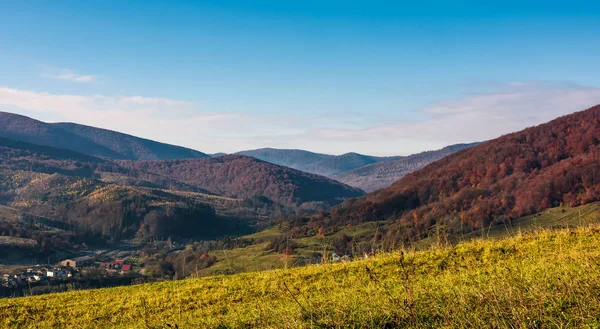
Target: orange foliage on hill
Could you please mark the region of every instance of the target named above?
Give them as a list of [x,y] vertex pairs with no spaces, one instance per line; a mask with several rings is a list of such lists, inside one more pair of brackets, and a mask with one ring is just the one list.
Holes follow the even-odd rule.
[[269,163],[246,156],[236,155],[229,155],[220,157],[203,159],[192,159],[157,161],[116,161],[120,167],[129,170],[128,175],[152,181],[157,177],[168,177],[177,181],[221,195],[239,198],[250,198],[258,196],[264,196],[277,203],[288,206],[309,202],[322,202],[328,205],[339,204],[343,198],[355,197],[364,194],[361,190],[354,188],[328,178]]
[[326,220],[337,224],[386,219],[398,219],[402,226],[413,235],[425,235],[430,227],[438,223],[456,228],[475,229],[541,211],[547,208],[564,204],[574,206],[600,200],[600,104],[587,110],[558,118],[548,123],[503,136],[480,145],[449,156],[427,166],[421,170],[406,176],[392,185],[359,198],[349,200],[331,210],[331,216]]

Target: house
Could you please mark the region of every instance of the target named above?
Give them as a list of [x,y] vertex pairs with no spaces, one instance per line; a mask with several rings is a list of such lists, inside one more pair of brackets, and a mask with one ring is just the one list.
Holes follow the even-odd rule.
[[46,271],[46,276],[49,277],[55,277],[55,272],[53,271]]
[[60,266],[65,267],[73,267],[71,268],[80,267],[92,264],[93,258],[89,256],[81,256],[83,257],[79,257],[71,259],[67,259],[60,262]]
[[115,265],[115,263],[113,262],[101,262],[100,264],[100,268],[105,269],[113,269]]
[[130,272],[132,268],[132,265],[128,264],[123,264],[121,268],[121,274],[126,274]]
[[116,260],[107,262],[104,262],[100,263],[100,268],[107,269],[105,270],[114,269],[118,269],[122,267],[125,263],[125,260],[121,259],[120,260]]
[[26,280],[31,283],[34,282],[40,281],[41,279],[41,277],[36,275],[30,277],[29,276]]

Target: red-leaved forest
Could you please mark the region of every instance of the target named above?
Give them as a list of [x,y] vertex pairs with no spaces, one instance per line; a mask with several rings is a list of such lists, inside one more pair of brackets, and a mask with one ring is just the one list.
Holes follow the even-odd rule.
[[558,118],[548,123],[503,136],[480,145],[454,154],[431,164],[419,171],[408,175],[387,188],[376,191],[365,196],[349,200],[331,210],[331,215],[323,219],[330,224],[343,224],[386,219],[396,219],[410,236],[424,236],[435,223],[471,230],[538,212],[547,208],[561,205],[576,206],[600,199],[600,104],[587,110]]

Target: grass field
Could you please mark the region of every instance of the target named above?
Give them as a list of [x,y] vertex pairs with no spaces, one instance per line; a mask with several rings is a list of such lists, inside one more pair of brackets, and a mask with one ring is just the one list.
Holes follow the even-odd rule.
[[[595,202],[576,207],[559,207],[551,208],[536,214],[523,217],[508,223],[493,226],[448,239],[452,243],[463,242],[478,238],[495,239],[500,239],[513,236],[520,234],[530,232],[542,228],[556,229],[561,228],[571,228],[596,224],[600,224],[600,202]],[[427,249],[440,243],[440,238],[433,234],[431,237],[417,241],[414,246],[416,249]]]
[[[316,253],[329,254],[335,251],[332,245],[332,239],[343,234],[351,237],[356,240],[358,245],[363,244],[371,244],[377,229],[377,225],[386,225],[387,221],[368,222],[345,228],[332,235],[324,236],[317,236],[293,239],[298,246],[295,250],[293,255],[288,257],[271,250],[267,250],[267,242],[240,248],[223,251],[219,250],[210,253],[217,257],[217,263],[210,267],[199,271],[198,276],[207,276],[265,270],[266,269],[282,268],[300,266],[317,262],[311,257]],[[426,250],[441,244],[453,244],[479,238],[498,239],[509,237],[547,227],[552,229],[583,226],[594,224],[600,224],[600,201],[577,207],[558,207],[549,209],[537,214],[524,217],[504,225],[498,225],[452,238],[440,237],[433,234],[429,237],[415,242],[412,247],[418,250]],[[244,237],[243,238],[259,241],[267,241],[276,237],[282,233],[276,226]]]
[[322,328],[600,328],[600,225],[593,224],[585,227],[554,230],[540,228],[504,239],[476,239],[453,246],[439,247],[424,251],[406,251],[387,254],[360,261],[294,268],[142,285],[0,300],[0,327],[8,328]]
[[[262,242],[242,248],[237,248],[229,250],[222,250],[212,251],[211,254],[217,256],[217,264],[197,272],[196,276],[208,276],[231,273],[236,273],[293,267],[316,263],[312,258],[313,254],[318,253],[327,254],[333,252],[333,248],[330,243],[332,239],[343,234],[359,239],[365,243],[370,243],[376,231],[376,222],[369,222],[343,229],[330,236],[318,237],[309,237],[294,239],[298,246],[295,250],[293,255],[287,256],[267,249],[268,242]],[[282,233],[276,226],[268,229],[242,237],[246,239],[253,239],[256,241],[267,241],[276,237]]]

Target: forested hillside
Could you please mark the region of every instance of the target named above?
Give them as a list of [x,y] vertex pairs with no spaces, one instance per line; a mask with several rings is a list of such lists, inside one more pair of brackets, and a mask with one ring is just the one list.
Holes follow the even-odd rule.
[[322,203],[327,206],[340,203],[344,198],[360,196],[364,193],[360,190],[324,177],[281,166],[275,165],[246,156],[236,155],[228,155],[214,158],[161,161],[120,161],[116,162],[123,168],[132,169],[140,173],[142,180],[144,173],[150,173],[172,178],[190,185],[223,195],[240,198],[248,198],[258,196],[264,196],[277,203],[284,205],[299,205],[303,203],[312,202]]
[[325,206],[340,203],[344,198],[360,196],[363,191],[324,177],[268,163],[249,157],[234,155],[202,159],[167,160],[157,161],[119,161],[99,158],[68,150],[0,138],[0,169],[31,171],[50,174],[54,173],[91,178],[98,178],[122,185],[128,185],[170,189],[221,195],[237,198],[250,198],[263,196],[282,205],[292,207],[307,203],[321,203]]
[[548,123],[503,136],[480,145],[451,155],[429,165],[421,170],[406,176],[389,187],[369,194],[363,197],[349,200],[332,210],[329,216],[317,220],[328,225],[344,225],[349,223],[387,219],[397,219],[399,234],[412,237],[426,236],[432,226],[445,227],[449,230],[471,230],[510,220],[562,204],[574,206],[600,199],[600,105],[587,110],[558,118]]
[[119,161],[96,157],[69,150],[0,138],[0,207],[5,206],[10,216],[0,214],[1,234],[13,238],[26,238],[38,243],[34,247],[40,250],[67,248],[83,241],[118,241],[122,239],[145,239],[173,237],[208,238],[246,233],[250,227],[256,228],[271,222],[280,215],[288,212],[321,210],[346,198],[361,195],[361,191],[326,178],[271,164],[245,156],[227,156],[218,158],[164,161]]
[[69,230],[95,236],[102,239],[111,240],[136,237],[141,238],[177,236],[182,237],[211,237],[236,233],[235,223],[224,217],[218,216],[210,205],[199,202],[194,198],[175,194],[167,191],[116,185],[96,180],[69,176],[15,172],[15,173],[0,175],[0,183],[5,184],[19,180],[19,185],[9,191],[15,194],[10,205],[29,214],[51,218],[68,225]]

